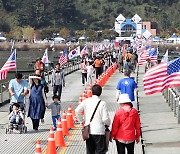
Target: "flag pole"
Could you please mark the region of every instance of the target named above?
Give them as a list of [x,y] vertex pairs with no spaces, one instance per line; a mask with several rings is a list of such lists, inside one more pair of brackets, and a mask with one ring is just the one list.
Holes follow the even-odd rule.
[[16,62],[17,54],[15,47],[14,49],[15,46],[15,40],[13,40],[12,47],[11,48],[11,52],[12,54],[13,50],[15,50],[15,57],[16,69],[16,74],[17,72],[17,62],[16,64],[17,60]]
[[11,51],[12,53],[15,45],[15,40],[13,40],[13,43],[11,49]]

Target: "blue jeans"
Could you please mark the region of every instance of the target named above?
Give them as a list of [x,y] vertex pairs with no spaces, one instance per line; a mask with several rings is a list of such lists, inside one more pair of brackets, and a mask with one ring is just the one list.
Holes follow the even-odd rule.
[[53,126],[54,124],[54,126],[55,131],[57,127],[56,126],[56,120],[60,119],[61,118],[60,115],[56,115],[58,116],[52,116]]
[[10,123],[14,123],[19,124],[20,122],[20,116],[18,115],[13,115],[10,119]]

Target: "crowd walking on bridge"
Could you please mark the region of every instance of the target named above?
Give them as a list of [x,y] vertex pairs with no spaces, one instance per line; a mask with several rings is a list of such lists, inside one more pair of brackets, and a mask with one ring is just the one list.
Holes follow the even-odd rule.
[[[119,73],[124,73],[125,77],[117,83],[116,91],[116,99],[118,104],[120,104],[120,108],[116,111],[112,125],[108,142],[114,140],[116,141],[117,151],[118,154],[125,154],[125,148],[127,148],[128,154],[134,154],[134,148],[135,140],[138,144],[140,136],[140,122],[137,110],[137,103],[135,99],[134,93],[137,88],[137,84],[131,76],[131,73],[135,72],[137,61],[137,56],[136,51],[130,50],[131,46],[125,55],[121,51],[105,52],[92,56],[84,55],[80,64],[80,66],[82,77],[82,86],[88,85],[92,85],[93,82],[99,79],[102,73],[106,71],[113,63],[117,63]],[[17,103],[23,112],[25,107],[24,105],[25,97],[29,92],[28,109],[27,117],[31,118],[34,131],[38,133],[40,122],[44,123],[44,116],[46,108],[51,109],[52,121],[55,131],[57,128],[56,123],[59,118],[61,118],[61,96],[63,87],[65,87],[65,77],[63,67],[60,63],[56,63],[55,67],[52,71],[52,76],[51,83],[53,90],[52,96],[53,102],[51,103],[47,102],[47,94],[49,91],[48,83],[45,79],[45,69],[43,63],[38,59],[35,66],[35,74],[29,76],[29,88],[26,80],[22,79],[22,74],[18,72],[15,77],[17,78],[11,80],[9,86],[9,91],[11,95],[10,109],[11,113],[13,108],[17,107]],[[90,137],[86,141],[86,149],[88,154],[104,154],[108,151],[106,134],[106,130],[110,130],[111,122],[108,109],[105,101],[101,100],[100,96],[102,92],[102,87],[97,84],[92,86],[92,97],[87,99],[80,103],[76,109],[76,114],[78,119],[82,126],[90,125]],[[10,123],[19,121],[11,119]],[[92,120],[91,118],[93,111],[95,111]],[[83,111],[85,119],[81,116]]]

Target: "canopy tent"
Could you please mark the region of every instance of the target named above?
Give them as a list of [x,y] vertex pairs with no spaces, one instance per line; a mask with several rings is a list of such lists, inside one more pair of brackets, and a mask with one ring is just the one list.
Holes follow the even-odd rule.
[[60,43],[65,41],[65,39],[60,36],[59,36],[55,38],[54,39],[55,44],[56,43]]
[[167,43],[180,44],[180,37],[178,36],[174,33],[171,37],[167,39]]
[[169,38],[178,38],[178,37],[174,32],[173,35]]
[[86,36],[84,34],[78,39],[81,40],[86,40]]
[[154,37],[152,41],[154,42],[158,42],[162,41],[162,39],[156,36],[157,37]]
[[0,32],[0,39],[1,41],[5,41],[7,39],[4,37],[3,36]]

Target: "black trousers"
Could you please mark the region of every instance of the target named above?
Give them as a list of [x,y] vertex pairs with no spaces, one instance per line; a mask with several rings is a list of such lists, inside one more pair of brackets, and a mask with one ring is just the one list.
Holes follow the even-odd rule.
[[101,67],[97,67],[95,68],[96,72],[96,78],[97,80],[99,75],[100,76],[102,72],[102,68]]
[[[53,89],[53,93],[54,95],[58,95],[61,99],[62,87],[62,85],[54,85]],[[57,94],[57,93],[58,93],[59,94]]]
[[41,119],[45,119],[44,118],[46,107],[45,106],[45,102],[43,100],[43,103],[41,107]]
[[85,80],[87,83],[87,73],[82,73],[82,84],[85,84]]
[[106,146],[105,135],[90,135],[90,137],[87,141],[86,139],[86,146],[87,154],[105,154],[107,150]]
[[116,140],[116,143],[118,154],[125,154],[125,148],[127,148],[127,150],[128,154],[134,154],[134,146],[135,142],[134,142],[127,144],[122,143]]
[[38,130],[39,124],[40,119],[30,119],[32,120],[33,128],[34,130]]

